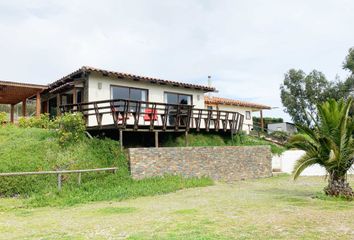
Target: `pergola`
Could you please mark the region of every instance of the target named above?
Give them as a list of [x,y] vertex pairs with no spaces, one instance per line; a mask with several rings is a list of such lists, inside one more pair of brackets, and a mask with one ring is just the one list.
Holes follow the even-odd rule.
[[47,89],[47,86],[43,85],[32,84],[15,82],[5,81],[0,81],[0,104],[7,104],[11,105],[10,120],[13,124],[14,120],[14,108],[16,104],[22,102],[22,115],[26,117],[26,99],[36,97],[36,116],[39,116],[41,112],[41,102],[40,95],[43,90]]

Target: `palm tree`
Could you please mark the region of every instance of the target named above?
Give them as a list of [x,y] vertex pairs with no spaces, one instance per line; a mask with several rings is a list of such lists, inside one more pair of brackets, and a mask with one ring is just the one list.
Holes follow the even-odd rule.
[[300,133],[292,137],[290,140],[291,145],[306,152],[305,155],[296,162],[293,173],[294,179],[297,179],[303,170],[312,165],[318,164],[325,168],[328,174],[328,185],[324,190],[327,195],[338,196],[353,197],[354,193],[347,180],[347,173],[353,165],[354,159],[354,142],[353,138],[354,122],[352,118],[348,115],[352,103],[352,99],[345,101],[342,99],[338,101],[332,99],[317,106],[318,112],[318,121],[314,120],[314,127],[299,125],[297,126]]

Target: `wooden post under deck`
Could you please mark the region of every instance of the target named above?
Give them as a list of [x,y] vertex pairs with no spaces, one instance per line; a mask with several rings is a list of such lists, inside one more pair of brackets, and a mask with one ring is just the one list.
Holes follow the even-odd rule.
[[13,123],[14,123],[14,110],[15,104],[11,104],[10,113],[10,122]]
[[188,138],[188,131],[185,131],[185,146],[187,147],[189,145]]
[[155,131],[155,147],[158,148],[159,146],[158,133],[158,131]]
[[264,130],[263,114],[262,110],[261,109],[260,112],[260,120],[261,132],[265,131]]
[[41,112],[41,101],[40,92],[37,92],[36,95],[36,117],[39,117]]
[[121,129],[119,129],[119,138],[120,150],[123,150],[123,130]]
[[26,113],[26,100],[25,98],[22,102],[22,115],[24,118],[27,114]]

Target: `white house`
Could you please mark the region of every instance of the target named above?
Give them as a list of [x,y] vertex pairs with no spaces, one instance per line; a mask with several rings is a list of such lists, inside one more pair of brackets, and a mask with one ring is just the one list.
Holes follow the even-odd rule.
[[167,80],[99,69],[85,66],[48,85],[47,89],[41,93],[42,112],[54,115],[67,111],[74,112],[79,111],[83,113],[87,121],[88,129],[117,129],[127,131],[188,131],[192,129],[199,131],[221,131],[234,133],[241,130],[248,132],[252,129],[252,112],[271,108],[263,105],[228,99],[207,97],[206,93],[216,91],[213,87]]

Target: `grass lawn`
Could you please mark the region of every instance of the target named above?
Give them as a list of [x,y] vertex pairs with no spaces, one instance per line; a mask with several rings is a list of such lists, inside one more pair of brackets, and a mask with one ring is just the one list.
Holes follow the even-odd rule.
[[[0,199],[0,239],[7,239],[354,239],[354,202],[322,198],[317,198],[326,183],[322,177],[301,177],[295,183],[288,174],[266,179],[242,181],[232,184],[218,183],[213,186],[183,190],[170,194],[145,197],[121,201],[109,201],[90,203],[64,207],[53,207],[33,208],[23,207],[23,199]],[[354,186],[354,175],[349,180]]]

